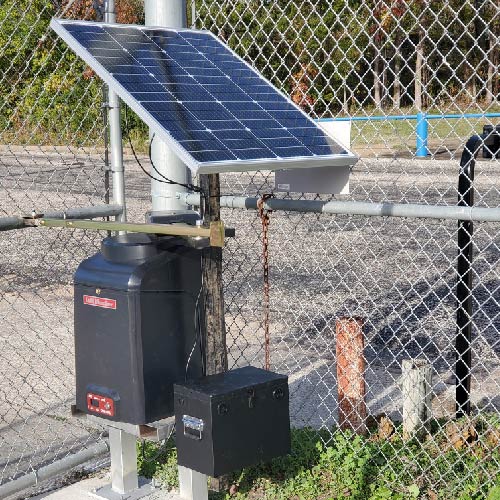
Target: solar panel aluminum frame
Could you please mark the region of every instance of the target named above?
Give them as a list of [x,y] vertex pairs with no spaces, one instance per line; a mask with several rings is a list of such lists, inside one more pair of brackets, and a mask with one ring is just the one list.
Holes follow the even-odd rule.
[[[56,33],[84,62],[88,64],[107,85],[147,124],[157,137],[164,141],[190,169],[195,174],[204,174],[228,172],[237,172],[261,170],[272,170],[321,167],[352,166],[358,161],[358,157],[348,150],[341,154],[321,155],[284,158],[270,158],[247,160],[229,160],[209,162],[201,162],[192,157],[148,111],[103,67],[65,28],[65,24],[80,24],[84,26],[108,26],[114,28],[128,28],[179,32],[206,33],[219,42],[221,42],[214,34],[207,30],[196,30],[185,28],[173,28],[120,24],[110,25],[98,22],[67,20],[52,18],[50,26]],[[229,47],[225,44],[225,48],[262,80],[271,87],[291,104],[315,126],[319,128],[317,124],[287,96],[277,89],[254,68],[244,60]],[[323,131],[329,137],[336,142],[329,134]]]

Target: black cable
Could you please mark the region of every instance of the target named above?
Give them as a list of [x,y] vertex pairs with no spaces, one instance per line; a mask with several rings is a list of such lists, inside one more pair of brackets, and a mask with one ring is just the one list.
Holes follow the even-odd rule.
[[130,135],[130,131],[128,123],[128,119],[127,106],[125,106],[125,128],[128,141],[133,155],[137,163],[145,174],[152,179],[158,182],[161,182],[166,183],[166,181],[159,179],[156,178],[149,173],[144,167],[140,161],[135,151],[135,149],[132,143]]
[[169,432],[169,436],[162,441],[164,441],[157,451],[153,457],[147,458],[145,451],[145,445],[146,441],[144,438],[142,441],[141,448],[141,452],[142,458],[144,462],[149,463],[156,462],[159,457],[164,453],[168,451],[169,448],[173,448],[173,446],[169,446],[169,442],[175,430],[175,424],[173,424]]
[[151,165],[154,170],[162,179],[157,178],[149,173],[144,167],[140,161],[137,155],[131,139],[129,126],[128,121],[128,115],[127,106],[125,106],[125,125],[127,138],[133,155],[137,163],[145,174],[153,180],[157,182],[173,185],[178,185],[192,191],[202,194],[206,197],[205,194],[201,188],[193,184],[187,184],[178,182],[168,178],[157,169],[152,160],[151,152],[152,148],[152,144],[155,137],[155,134],[152,135],[149,145],[149,158]]
[[203,273],[202,276],[202,284],[197,298],[195,307],[196,321],[196,328],[198,340],[201,359],[202,376],[206,376],[206,356],[205,347],[202,328],[202,320],[200,308],[200,298],[202,294],[203,288]]
[[164,175],[160,172],[159,172],[154,163],[152,159],[152,144],[155,137],[155,133],[153,133],[149,146],[149,159],[153,169],[159,175],[165,180],[163,182],[174,185],[178,185],[194,192],[197,192],[201,194],[204,194],[203,190],[200,187],[190,183],[188,184],[183,183],[171,180]]
[[202,284],[198,293],[195,303],[194,328],[195,326],[195,339],[192,348],[188,357],[187,362],[185,368],[185,379],[187,382],[189,367],[195,350],[198,343],[201,360],[202,376],[205,376],[206,372],[205,359],[205,353],[203,341],[202,330],[202,326],[200,308],[200,298],[202,294],[203,288]]

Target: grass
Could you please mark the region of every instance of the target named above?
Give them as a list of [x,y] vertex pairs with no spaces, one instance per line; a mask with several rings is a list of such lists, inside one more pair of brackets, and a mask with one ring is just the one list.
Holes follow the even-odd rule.
[[[402,154],[414,151],[416,140],[416,120],[389,120],[385,121],[364,121],[352,122],[351,134],[353,150],[370,150],[379,154]],[[441,150],[447,149],[452,151],[463,144],[471,135],[482,132],[484,124],[500,123],[500,118],[468,118],[466,119],[433,119],[428,121],[429,147],[433,153],[437,153]],[[425,111],[428,115],[439,114],[469,114],[489,112],[500,112],[500,105],[491,106],[486,110],[478,106],[452,106],[448,105],[440,108],[431,108]],[[384,111],[388,115],[411,115],[416,114],[416,110],[412,108],[405,108],[392,111]],[[384,114],[377,110],[371,109],[366,109],[354,116],[378,116]]]
[[[352,122],[351,136],[353,149],[360,152],[365,156],[375,153],[380,155],[407,154],[414,151],[416,138],[416,120],[388,121],[368,121]],[[71,144],[75,146],[85,146],[94,145],[103,147],[100,126],[96,124],[90,135],[87,131],[73,132],[66,128],[63,134],[57,132],[57,128],[50,131],[39,129],[31,131],[29,127],[0,129],[0,144],[43,145]],[[429,121],[429,147],[434,152],[444,149],[453,150],[463,144],[465,140],[475,133],[482,132],[483,124],[500,123],[500,119],[469,118],[471,119],[442,119]],[[500,105],[490,106],[487,110],[479,105],[455,104],[447,104],[426,110],[427,114],[500,112]],[[142,154],[147,152],[149,144],[147,128],[130,111],[131,138],[137,151]],[[416,109],[406,108],[382,111],[367,107],[359,112],[353,112],[353,116],[404,115],[416,114]],[[129,147],[125,135],[125,128],[123,119],[124,146]]]
[[[473,424],[464,420],[455,422],[435,421],[430,434],[423,440],[403,441],[401,425],[392,425],[392,434],[380,433],[375,426],[366,438],[341,431],[337,429],[317,431],[309,428],[292,430],[292,452],[289,456],[276,459],[270,463],[248,468],[230,476],[231,492],[211,493],[210,500],[341,500],[403,500],[410,499],[433,500],[500,500],[500,418],[496,415],[477,417]],[[168,489],[177,487],[176,452],[172,442],[159,451],[157,445],[149,443],[139,452],[139,469],[141,474],[154,478]]]

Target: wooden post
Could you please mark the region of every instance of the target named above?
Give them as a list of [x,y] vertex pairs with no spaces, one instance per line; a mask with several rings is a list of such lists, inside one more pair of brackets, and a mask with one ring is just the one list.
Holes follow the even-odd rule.
[[336,345],[337,367],[338,401],[339,427],[343,430],[351,430],[359,434],[365,434],[367,430],[366,423],[367,411],[365,399],[366,393],[364,374],[365,370],[364,347],[364,335],[363,330],[364,322],[363,318],[355,318],[343,317],[336,320]]
[[403,404],[403,435],[404,439],[410,439],[414,437],[420,437],[425,434],[429,430],[432,406],[432,366],[425,360],[402,360],[402,382]]
[[[226,371],[228,367],[227,360],[227,354],[225,324],[225,314],[222,275],[222,248],[209,247],[203,250],[202,261],[202,266],[204,317],[205,337],[204,341],[206,358],[206,374],[210,375]],[[220,191],[219,174],[200,175],[201,186],[207,197],[204,218],[205,225],[209,226],[211,222],[220,220]]]
[[[228,367],[225,322],[225,313],[222,274],[222,248],[216,247],[209,247],[203,250],[202,259],[202,270],[203,288],[202,292],[204,308],[204,330],[205,336],[204,340],[206,371],[207,375],[215,374],[227,371]],[[205,204],[204,223],[208,228],[211,222],[220,220],[220,187],[219,174],[200,175],[200,184],[207,197]],[[229,488],[229,476],[222,476],[218,478],[210,478],[210,487],[212,491],[220,492]]]

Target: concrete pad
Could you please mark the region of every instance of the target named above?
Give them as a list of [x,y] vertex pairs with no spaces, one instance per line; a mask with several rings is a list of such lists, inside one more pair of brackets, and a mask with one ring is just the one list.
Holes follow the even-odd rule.
[[[97,489],[109,484],[110,480],[108,473],[95,477],[88,478],[58,490],[42,494],[31,498],[30,500],[91,500],[96,498],[93,492]],[[179,496],[165,490],[158,488],[149,494],[142,497],[145,500],[182,500]],[[131,495],[130,497],[121,497],[125,500],[135,498]]]

